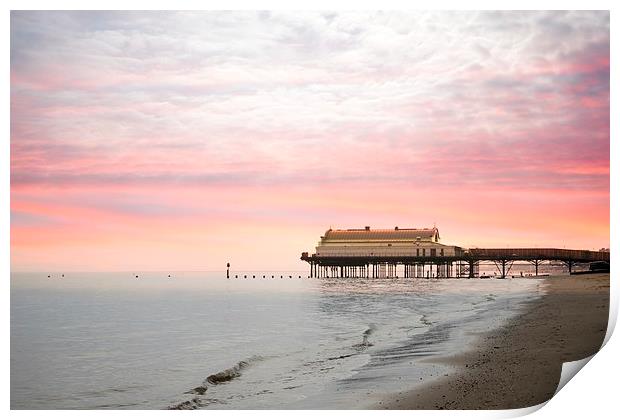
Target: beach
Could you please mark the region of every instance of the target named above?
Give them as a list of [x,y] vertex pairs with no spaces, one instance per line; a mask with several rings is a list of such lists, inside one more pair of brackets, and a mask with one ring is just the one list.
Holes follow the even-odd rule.
[[570,275],[548,277],[542,284],[546,292],[540,299],[528,303],[523,311],[514,317],[504,326],[480,336],[476,345],[462,354],[446,357],[428,358],[425,363],[440,364],[453,369],[440,380],[397,394],[387,396],[371,408],[380,409],[511,409],[528,407],[545,402],[553,396],[559,382],[563,363],[583,359],[596,353],[602,345],[606,332],[609,310],[609,274]]

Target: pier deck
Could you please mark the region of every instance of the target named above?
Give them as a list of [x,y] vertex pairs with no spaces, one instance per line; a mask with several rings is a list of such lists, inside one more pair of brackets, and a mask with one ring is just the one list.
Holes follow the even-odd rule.
[[402,271],[406,277],[478,277],[478,267],[481,262],[490,262],[495,263],[500,272],[502,278],[507,276],[513,264],[517,261],[533,263],[537,276],[540,263],[553,261],[564,263],[571,274],[574,264],[598,262],[610,262],[610,253],[605,251],[576,250],[552,248],[472,248],[464,249],[455,256],[415,256],[408,254],[381,256],[350,253],[339,256],[319,256],[315,254],[310,255],[306,252],[302,253],[301,260],[310,263],[310,277],[386,277],[394,276],[399,266],[403,267]]

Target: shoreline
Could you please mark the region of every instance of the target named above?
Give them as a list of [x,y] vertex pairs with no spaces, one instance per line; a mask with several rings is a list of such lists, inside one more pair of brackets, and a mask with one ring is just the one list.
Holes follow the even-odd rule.
[[451,373],[439,380],[400,393],[383,396],[378,403],[368,408],[375,409],[509,409],[530,407],[544,402],[553,397],[559,382],[563,363],[581,359],[593,355],[600,349],[606,333],[609,311],[609,273],[572,276],[564,275],[545,278],[542,283],[547,291],[540,298],[528,304],[523,311],[511,319],[505,326],[480,336],[475,347],[453,356],[430,358],[423,362],[441,364],[451,369]]

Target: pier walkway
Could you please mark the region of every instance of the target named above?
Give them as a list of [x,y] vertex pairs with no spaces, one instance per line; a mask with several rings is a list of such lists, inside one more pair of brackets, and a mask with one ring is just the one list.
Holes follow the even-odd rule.
[[397,272],[402,272],[404,277],[477,277],[479,273],[479,263],[484,262],[495,263],[503,279],[508,275],[513,264],[518,261],[532,263],[537,276],[540,263],[546,262],[562,262],[571,274],[575,264],[599,262],[610,263],[610,253],[606,251],[597,251],[548,248],[480,248],[460,249],[454,256],[414,256],[407,252],[394,253],[387,255],[378,255],[348,252],[344,255],[336,255],[322,256],[315,254],[310,255],[306,252],[302,253],[301,260],[310,263],[310,277],[361,277],[372,278],[395,277]]

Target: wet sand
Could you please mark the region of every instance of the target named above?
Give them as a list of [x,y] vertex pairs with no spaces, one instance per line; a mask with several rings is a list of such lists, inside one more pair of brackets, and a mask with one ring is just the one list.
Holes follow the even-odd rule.
[[596,353],[602,345],[606,332],[609,307],[609,274],[589,274],[573,276],[555,276],[544,280],[547,293],[540,299],[531,303],[522,314],[515,317],[506,327],[493,331],[479,339],[476,349],[457,356],[427,360],[433,363],[441,363],[453,368],[453,373],[417,389],[384,398],[374,409],[508,409],[529,407],[549,400],[554,394],[560,379],[562,363],[582,359]]

